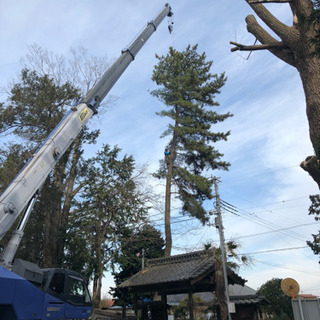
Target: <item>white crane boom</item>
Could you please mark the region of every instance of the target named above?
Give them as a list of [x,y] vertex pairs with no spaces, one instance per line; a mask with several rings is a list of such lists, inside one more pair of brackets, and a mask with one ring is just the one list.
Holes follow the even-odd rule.
[[134,58],[135,56],[166,16],[172,16],[171,7],[167,3],[165,7],[153,21],[149,22],[145,29],[141,33],[127,49],[122,51],[121,55],[105,73],[97,85],[90,90],[84,100],[78,106],[74,108],[65,116],[46,140],[34,155],[6,189],[0,197],[0,240],[5,235],[20,213],[34,196],[42,185],[53,168],[68,148],[91,117],[95,113],[98,106]]

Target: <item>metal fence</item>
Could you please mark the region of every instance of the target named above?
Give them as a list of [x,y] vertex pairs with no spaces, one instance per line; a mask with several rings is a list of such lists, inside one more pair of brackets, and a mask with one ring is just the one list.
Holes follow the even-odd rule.
[[294,320],[319,320],[320,318],[320,299],[308,299],[304,300],[298,299],[293,299],[292,302],[293,311],[294,315]]

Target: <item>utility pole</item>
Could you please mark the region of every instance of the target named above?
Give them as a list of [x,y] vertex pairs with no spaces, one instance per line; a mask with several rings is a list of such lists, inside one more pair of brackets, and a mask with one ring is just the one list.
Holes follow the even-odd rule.
[[144,269],[145,261],[145,251],[143,247],[142,249],[142,271]]
[[225,293],[227,306],[228,314],[228,320],[232,320],[231,315],[229,311],[229,302],[230,304],[228,285],[227,274],[226,257],[225,242],[223,228],[222,222],[221,211],[220,199],[218,191],[218,184],[217,184],[219,180],[215,177],[214,176],[214,181],[216,200],[216,213],[215,211],[216,219],[216,226],[219,230],[220,242],[221,254],[223,270],[224,279],[225,287]]

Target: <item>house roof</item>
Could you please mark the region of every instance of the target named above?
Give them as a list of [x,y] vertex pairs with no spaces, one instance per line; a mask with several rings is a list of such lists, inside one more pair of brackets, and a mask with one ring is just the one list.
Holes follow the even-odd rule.
[[268,302],[268,301],[265,297],[261,296],[254,295],[250,296],[242,296],[234,297],[236,296],[230,297],[230,301],[235,303],[237,305],[244,304],[248,305],[249,304],[267,304]]
[[234,285],[229,285],[229,291],[230,301],[235,303],[236,305],[243,304],[266,304],[270,302],[263,296],[261,296],[257,295],[256,291],[250,287],[245,285],[246,286],[240,286],[236,284]]
[[[229,285],[229,293],[230,301],[233,302],[237,305],[244,304],[264,304],[269,302],[263,297],[257,295],[255,290],[245,285],[243,286],[235,284],[236,285]],[[214,299],[214,292],[203,292],[195,294],[195,296],[198,296],[203,302],[207,303],[211,303]],[[187,298],[187,294],[179,294],[177,295],[171,295],[167,296],[167,300],[169,304],[177,304],[186,298]]]
[[297,297],[301,299],[315,299],[319,298],[318,296],[311,294],[298,294]]
[[[205,250],[172,256],[171,257],[148,260],[146,268],[125,281],[118,287],[123,288],[130,288],[134,291],[140,292],[155,291],[163,291],[167,293],[171,292],[173,293],[186,292],[187,289],[196,292],[213,291],[215,286],[215,271],[218,267],[213,258],[213,250]],[[230,269],[228,269],[228,281],[231,285],[237,283],[244,286],[245,280],[243,279]]]

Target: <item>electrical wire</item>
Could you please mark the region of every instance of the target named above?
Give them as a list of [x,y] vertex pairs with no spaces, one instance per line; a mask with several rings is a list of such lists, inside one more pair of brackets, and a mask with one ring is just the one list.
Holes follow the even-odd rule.
[[299,247],[284,248],[276,249],[267,250],[252,252],[244,253],[240,253],[240,255],[253,255],[257,254],[272,253],[282,251],[295,250],[299,249],[310,248],[309,246],[303,246]]
[[[258,236],[268,234],[285,230],[288,230],[300,227],[312,225],[317,225],[320,223],[310,223],[306,224],[302,224],[289,227],[277,230],[274,230],[253,234],[241,236],[239,236],[232,239],[237,239],[235,240],[246,238]],[[231,240],[230,238],[229,240]]]
[[[290,166],[281,168],[280,168],[272,170],[267,170],[258,174],[252,175],[251,176],[247,176],[243,178],[236,180],[238,179],[233,179],[228,182],[228,179],[224,180],[224,186],[232,183],[232,185],[248,180],[252,180],[254,178],[265,175],[275,172],[280,171],[291,169],[296,167],[300,167],[300,165],[298,164]],[[252,167],[249,168],[252,169]]]
[[[274,223],[265,219],[261,217],[257,217],[256,214],[250,213],[245,210],[237,208],[234,206],[229,204],[229,206],[232,206],[232,210],[238,210],[236,211],[236,215],[242,218],[250,221],[254,223],[262,226],[267,228],[271,230],[276,230],[287,236],[289,236],[297,239],[298,240],[305,240],[303,235],[296,233],[289,233],[281,229],[286,229],[280,227]],[[220,202],[224,203],[228,203],[223,200]],[[241,212],[245,214],[241,214],[243,215],[237,214]],[[230,210],[227,211],[232,213],[234,213]]]
[[275,267],[289,270],[304,273],[308,273],[308,275],[313,275],[319,277],[320,277],[320,273],[318,272],[314,272],[314,270],[300,269],[296,269],[288,267],[278,264],[265,261],[255,259],[255,262],[260,262],[258,263],[264,264],[266,265]]

